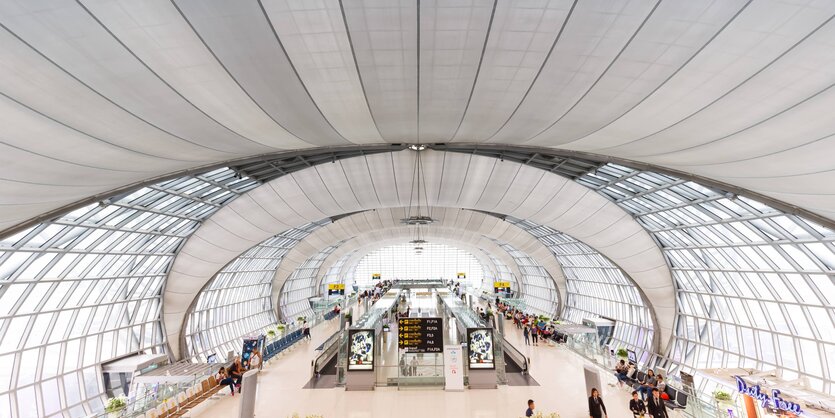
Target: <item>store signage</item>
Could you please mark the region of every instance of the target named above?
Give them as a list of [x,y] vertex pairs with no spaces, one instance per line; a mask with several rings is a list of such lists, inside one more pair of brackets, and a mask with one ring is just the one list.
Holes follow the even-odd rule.
[[332,295],[336,294],[340,295],[344,295],[345,288],[345,284],[328,284],[328,295]]
[[508,281],[495,281],[494,284],[494,289],[496,293],[503,291],[510,291],[510,282]]
[[740,393],[750,396],[756,400],[761,402],[761,406],[765,408],[770,406],[777,409],[789,412],[795,415],[799,415],[803,412],[799,404],[782,399],[780,396],[781,391],[773,388],[771,396],[761,391],[760,385],[750,386],[739,376],[735,376],[737,383],[737,388]]
[[442,318],[400,318],[398,321],[398,347],[405,350],[410,353],[443,353],[443,322]]

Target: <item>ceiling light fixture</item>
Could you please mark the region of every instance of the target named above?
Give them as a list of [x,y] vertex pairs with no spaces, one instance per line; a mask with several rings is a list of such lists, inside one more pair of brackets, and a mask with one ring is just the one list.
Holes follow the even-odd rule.
[[[401,223],[410,226],[414,226],[414,232],[413,239],[409,242],[415,245],[415,250],[418,255],[423,248],[422,245],[427,242],[422,238],[421,227],[434,223],[436,219],[432,218],[428,200],[428,194],[426,188],[421,157],[422,151],[427,149],[426,145],[418,144],[409,145],[409,149],[415,151],[415,161],[408,207],[406,217],[401,219]],[[426,207],[424,211],[424,203]]]

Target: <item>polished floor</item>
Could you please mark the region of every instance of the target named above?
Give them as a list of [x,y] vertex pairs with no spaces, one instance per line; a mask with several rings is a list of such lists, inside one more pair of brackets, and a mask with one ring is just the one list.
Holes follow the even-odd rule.
[[[542,386],[500,387],[494,390],[469,390],[462,392],[447,392],[440,390],[401,390],[381,386],[370,392],[346,392],[343,388],[325,389],[302,389],[310,378],[310,363],[315,354],[314,349],[337,329],[338,321],[334,321],[312,328],[312,341],[300,342],[295,350],[266,366],[260,377],[256,405],[256,416],[274,418],[290,417],[295,412],[302,418],[309,414],[317,414],[327,418],[438,418],[442,417],[471,418],[514,418],[523,416],[528,398],[536,400],[537,410],[545,413],[556,412],[563,418],[579,418],[588,417],[587,405],[581,358],[563,348],[547,346],[524,346],[521,333],[511,326],[507,326],[508,336],[531,360],[531,374]],[[604,384],[602,391],[611,418],[632,418],[628,408],[628,392]],[[198,416],[209,418],[227,418],[237,416],[239,397],[224,395]]]

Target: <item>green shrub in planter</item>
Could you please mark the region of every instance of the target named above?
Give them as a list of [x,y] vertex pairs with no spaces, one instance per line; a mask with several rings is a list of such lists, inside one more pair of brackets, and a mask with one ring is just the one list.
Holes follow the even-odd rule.
[[728,392],[720,390],[718,390],[713,392],[713,393],[715,400],[720,401],[731,401],[731,396]]
[[109,398],[105,407],[105,411],[109,413],[117,412],[125,408],[127,404],[127,399],[124,397],[115,397],[113,398]]
[[276,334],[276,331],[272,329],[269,329],[266,334],[268,338],[272,339],[275,338]]
[[621,357],[626,358],[628,355],[628,351],[624,348],[619,348],[616,353],[618,357]]

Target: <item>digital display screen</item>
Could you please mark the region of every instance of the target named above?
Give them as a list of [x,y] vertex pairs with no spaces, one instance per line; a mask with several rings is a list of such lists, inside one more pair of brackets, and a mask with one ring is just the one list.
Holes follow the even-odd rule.
[[354,371],[365,370],[369,371],[374,369],[374,345],[375,341],[373,329],[355,329],[349,331],[349,349],[348,370]]
[[632,350],[627,350],[627,357],[630,362],[637,364],[637,357],[636,353]]
[[468,336],[469,366],[470,369],[495,369],[495,365],[493,339],[493,330],[489,328],[469,328],[467,332]]

